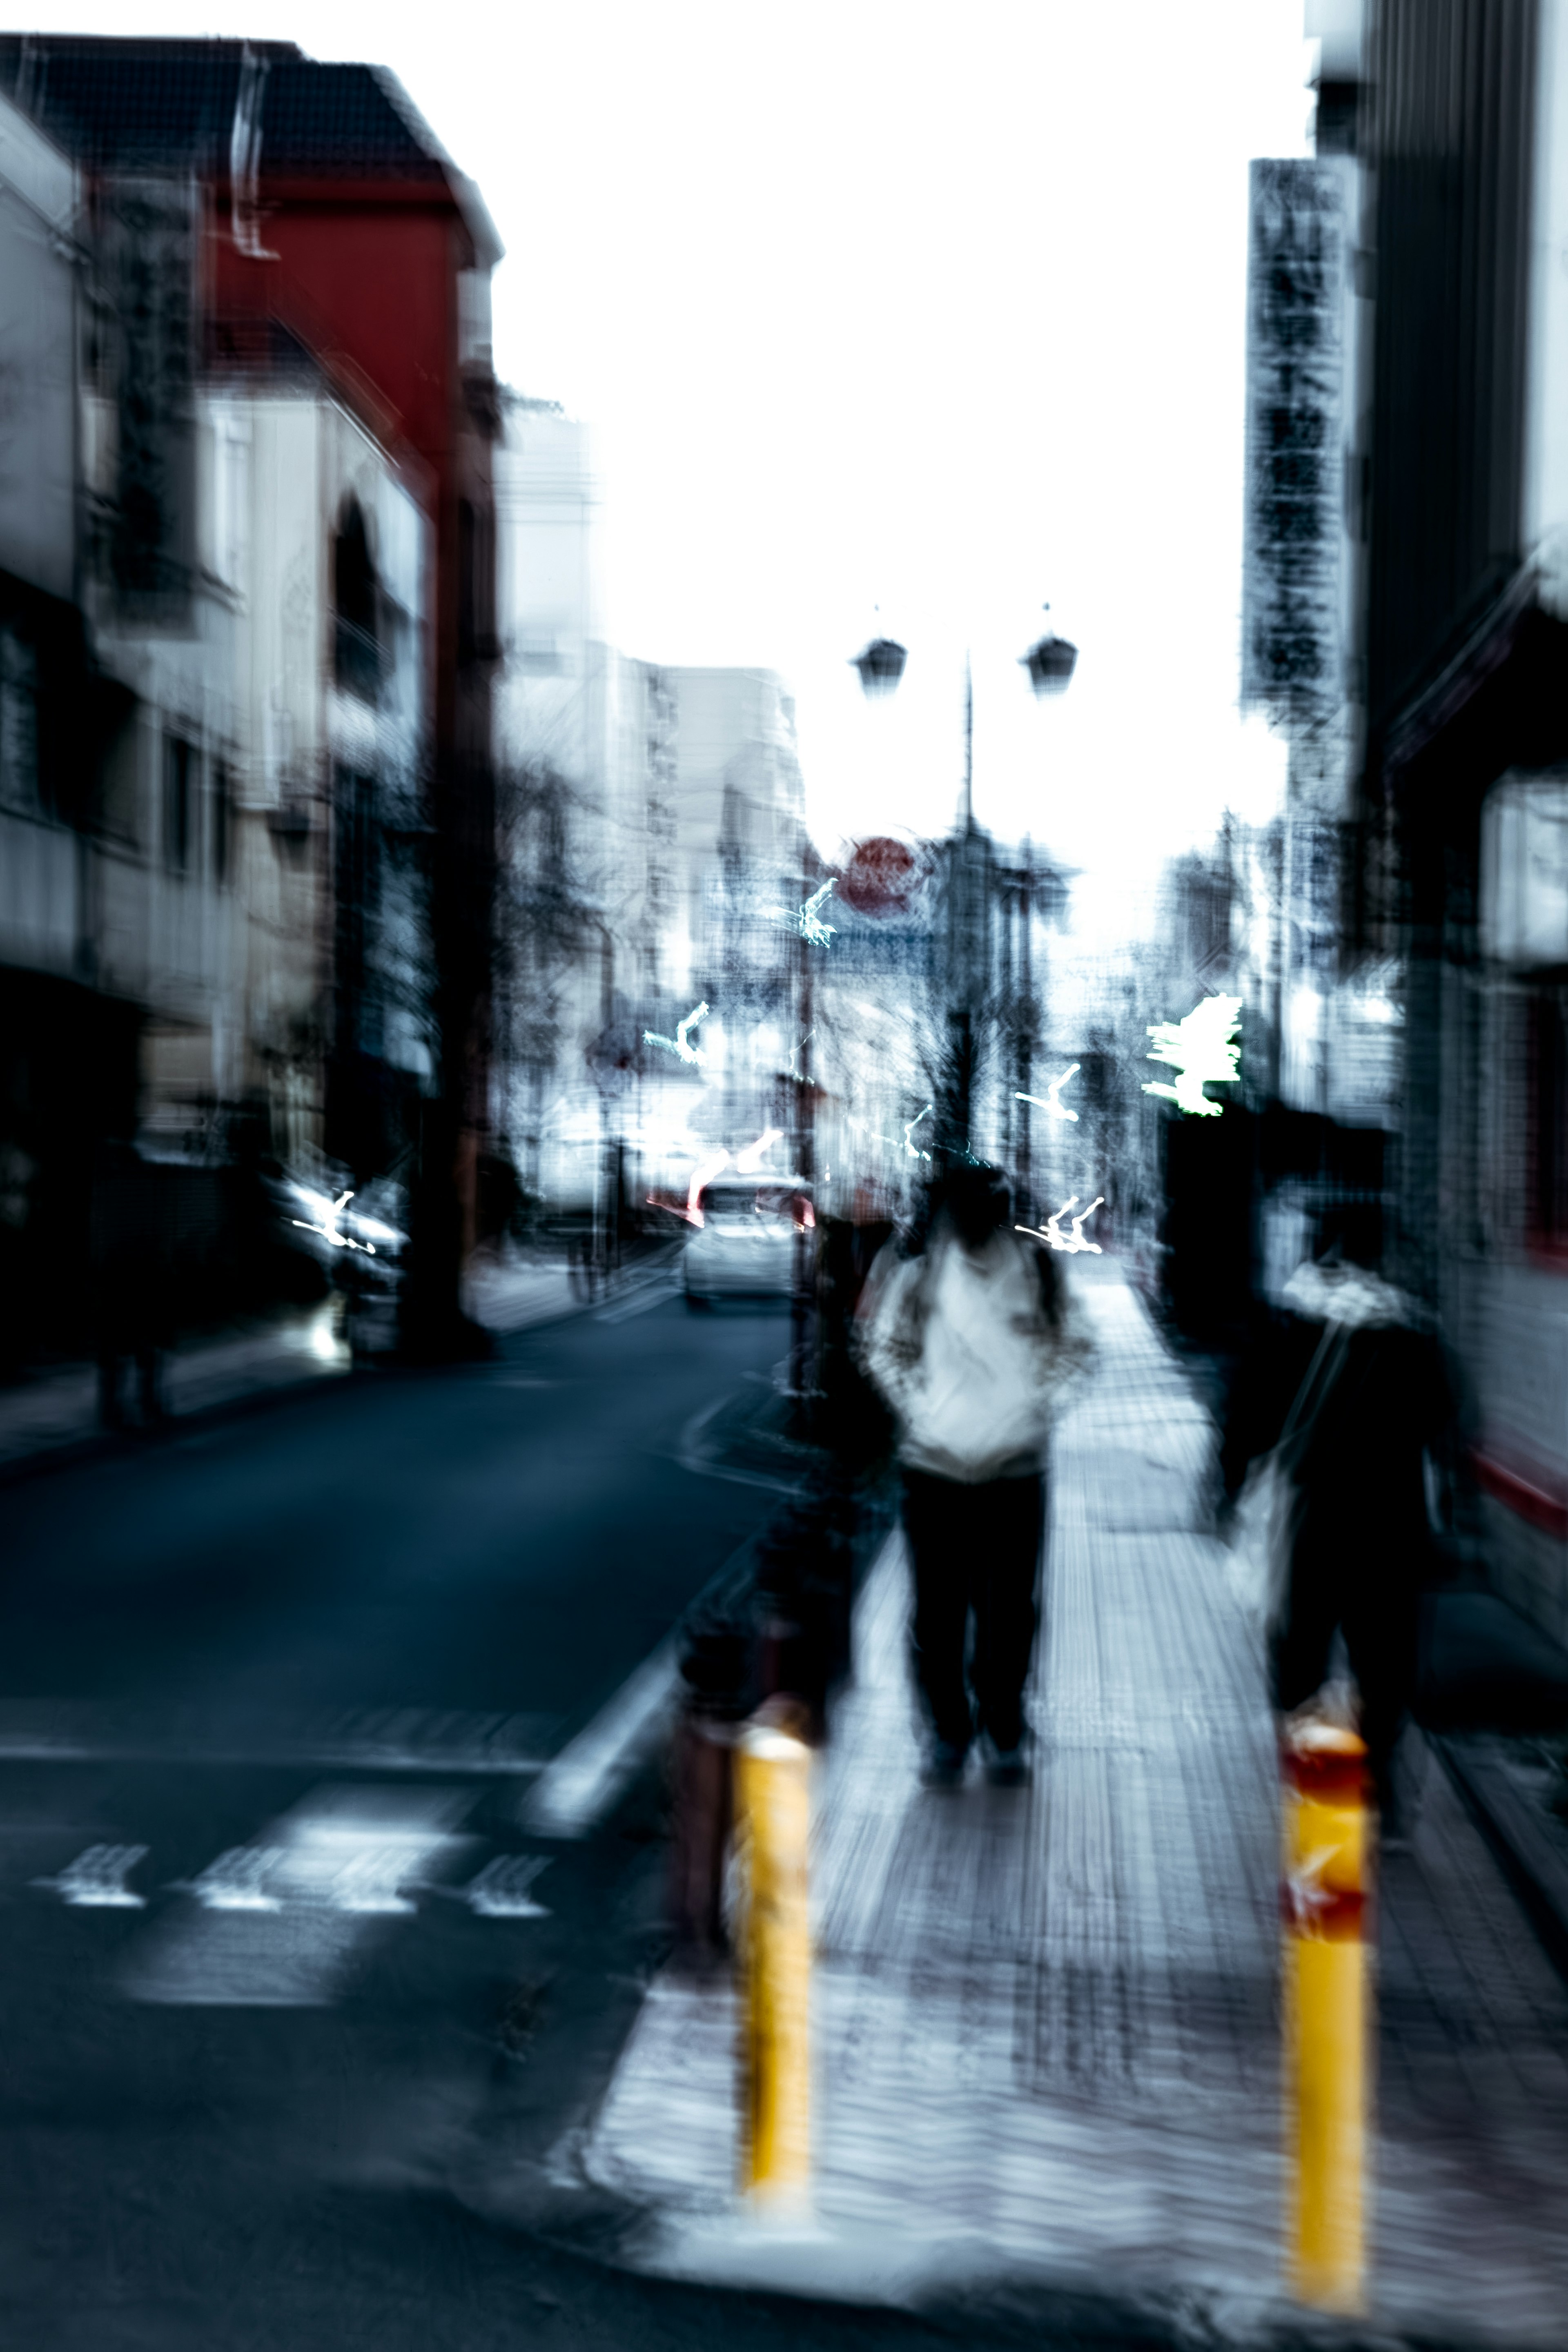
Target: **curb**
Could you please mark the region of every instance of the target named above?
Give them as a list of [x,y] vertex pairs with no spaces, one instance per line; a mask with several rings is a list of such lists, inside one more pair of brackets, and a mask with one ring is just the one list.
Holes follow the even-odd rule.
[[1568,1834],[1559,1840],[1509,1767],[1500,1740],[1484,1737],[1426,1733],[1427,1739],[1498,1863],[1558,1973],[1568,1982]]

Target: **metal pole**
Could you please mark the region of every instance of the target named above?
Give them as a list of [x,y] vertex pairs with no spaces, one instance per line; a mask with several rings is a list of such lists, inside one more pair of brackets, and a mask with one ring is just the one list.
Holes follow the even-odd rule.
[[809,2197],[811,2179],[809,2002],[810,1948],[807,1904],[807,1860],[810,1818],[810,1749],[782,1728],[755,1722],[742,1734],[735,1755],[737,1823],[749,1896],[742,1959],[742,2188],[757,2206],[774,2212],[799,2208]]
[[[811,1203],[815,1180],[815,1086],[812,1074],[811,1034],[814,1026],[811,947],[802,931],[798,945],[798,1009],[802,1040],[795,1057],[800,1076],[795,1117],[796,1172],[804,1181],[806,1202]],[[811,1388],[808,1328],[815,1260],[815,1228],[807,1226],[804,1209],[795,1234],[792,1292],[792,1337],[790,1387],[797,1433],[809,1419]]]
[[1017,965],[1019,978],[1018,1061],[1017,1092],[1024,1097],[1014,1106],[1018,1116],[1016,1173],[1019,1202],[1026,1221],[1035,1223],[1031,1160],[1031,1131],[1032,1049],[1035,1010],[1032,971],[1032,845],[1026,835],[1022,883],[1021,937]]
[[1368,1951],[1364,1938],[1369,1844],[1366,1748],[1357,1734],[1316,1722],[1288,1736],[1281,1749],[1285,1789],[1282,1890],[1288,2204],[1286,2262],[1291,2290],[1300,2301],[1329,2310],[1352,2314],[1363,2308],[1366,2149],[1371,2067],[1371,1995]]

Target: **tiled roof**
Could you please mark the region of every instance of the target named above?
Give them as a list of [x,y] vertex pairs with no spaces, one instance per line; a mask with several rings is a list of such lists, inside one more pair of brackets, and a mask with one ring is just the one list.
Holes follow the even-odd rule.
[[437,142],[392,76],[369,65],[322,63],[308,58],[292,43],[0,35],[0,90],[21,105],[60,146],[86,164],[125,168],[175,165],[226,170],[245,52],[268,64],[261,116],[260,175],[290,169],[354,175],[445,178],[445,159]]

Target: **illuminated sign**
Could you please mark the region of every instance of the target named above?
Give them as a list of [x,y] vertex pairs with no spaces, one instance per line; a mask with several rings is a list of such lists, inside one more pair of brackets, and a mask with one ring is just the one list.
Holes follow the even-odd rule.
[[1179,1071],[1175,1084],[1146,1081],[1142,1091],[1173,1099],[1182,1111],[1212,1118],[1220,1115],[1224,1106],[1204,1096],[1205,1082],[1231,1083],[1238,1076],[1241,999],[1219,994],[1204,1001],[1178,1024],[1149,1024],[1147,1032],[1156,1043],[1147,1058],[1167,1062]]
[[709,1015],[710,1008],[704,1000],[677,1025],[677,1034],[673,1039],[661,1034],[644,1030],[644,1043],[661,1046],[668,1050],[688,1066],[704,1066],[707,1058],[702,1050],[690,1043],[688,1033]]
[[1043,1098],[1021,1092],[1016,1093],[1016,1099],[1030,1103],[1058,1118],[1077,1123],[1079,1117],[1078,1111],[1063,1105],[1059,1098],[1060,1088],[1078,1072],[1080,1066],[1076,1062],[1049,1085],[1047,1097]]

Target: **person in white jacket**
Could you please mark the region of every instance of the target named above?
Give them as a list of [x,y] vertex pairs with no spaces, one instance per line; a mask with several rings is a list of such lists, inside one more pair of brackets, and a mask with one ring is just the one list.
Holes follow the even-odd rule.
[[[913,1664],[932,1730],[926,1778],[933,1786],[956,1786],[978,1729],[993,1780],[1010,1785],[1026,1778],[1024,1696],[1038,1621],[1037,1592],[1045,1517],[1045,1479],[1052,1420],[1062,1391],[1092,1354],[1049,1251],[1014,1228],[1005,1180],[998,1168],[961,1164],[933,1185],[923,1226],[887,1245],[871,1268],[858,1312],[859,1361],[894,1414],[903,1484],[902,1514],[914,1584]],[[975,1627],[972,1668],[965,1675],[970,1613]]]

